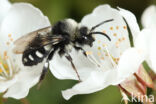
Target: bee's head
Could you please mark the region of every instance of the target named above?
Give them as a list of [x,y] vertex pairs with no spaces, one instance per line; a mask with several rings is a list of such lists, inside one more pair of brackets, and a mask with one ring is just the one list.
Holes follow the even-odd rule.
[[92,46],[92,45],[95,40],[93,36],[93,35],[98,34],[105,36],[109,41],[111,41],[110,37],[106,34],[102,32],[96,31],[94,31],[96,28],[103,24],[107,22],[113,21],[113,19],[109,19],[111,20],[107,20],[100,23],[94,26],[90,29],[89,29],[85,26],[83,26],[79,27],[79,28],[76,35],[75,42],[76,42],[81,45],[87,45]]
[[80,27],[77,34],[76,35],[75,42],[76,42],[81,45],[87,45],[92,46],[93,43],[95,39],[94,39],[92,35],[89,34],[89,29],[85,26],[81,26],[83,27]]
[[110,37],[106,34],[102,32],[97,31],[97,32],[94,31],[95,29],[105,23],[113,21],[113,19],[108,19],[110,20],[103,21],[100,23],[94,26],[90,29],[89,29],[85,26],[83,26],[79,27],[79,28],[76,35],[75,40],[75,42],[81,45],[87,45],[92,46],[92,45],[95,40],[93,36],[95,34],[100,34],[104,36],[110,41],[111,41]]

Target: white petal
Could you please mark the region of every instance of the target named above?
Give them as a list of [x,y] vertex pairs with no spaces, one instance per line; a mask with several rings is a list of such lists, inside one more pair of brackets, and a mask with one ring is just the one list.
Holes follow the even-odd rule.
[[[98,27],[95,31],[105,32],[111,39],[111,41],[109,41],[103,36],[99,35],[95,35],[96,40],[93,45],[94,49],[93,48],[89,49],[88,48],[85,50],[93,51],[94,55],[97,59],[98,60],[100,60],[103,65],[108,66],[108,70],[110,68],[112,68],[112,62],[110,59],[110,57],[113,57],[114,59],[118,59],[120,56],[125,50],[126,49],[130,47],[130,45],[127,28],[126,24],[122,16],[120,15],[118,10],[112,8],[108,5],[101,5],[94,9],[92,13],[86,16],[82,19],[81,24],[82,25],[88,26],[90,28],[102,22],[103,21],[111,19],[115,19],[113,21],[106,23]],[[106,59],[102,60],[100,59],[104,57]],[[109,54],[107,58],[107,54],[109,52],[110,56]],[[99,55],[99,53],[101,54],[103,55]],[[98,49],[100,48],[101,50]]]
[[135,47],[137,47],[137,48],[142,50],[142,51],[146,57],[146,60],[149,66],[152,68],[151,58],[150,60],[151,57],[152,59],[151,54],[153,53],[149,53],[155,50],[154,49],[154,48],[153,49],[150,47],[153,47],[152,45],[154,45],[150,42],[154,42],[150,40],[155,39],[154,37],[156,32],[155,29],[156,28],[152,28],[150,29],[145,29],[141,31],[137,38],[135,43]]
[[88,79],[75,85],[75,86],[70,89],[69,89],[62,91],[62,94],[65,99],[68,100],[73,96],[79,94],[86,94],[95,92],[103,89],[109,86],[112,82],[113,81],[117,78],[117,70],[113,69],[115,70],[111,70],[104,72],[101,70],[93,71]]
[[152,5],[147,8],[145,10],[142,15],[141,20],[142,24],[145,28],[148,27],[156,27],[156,18],[155,20],[156,16],[156,6],[154,5]]
[[[76,74],[76,73],[72,67],[70,62],[65,58],[65,56],[60,57],[57,53],[55,53],[53,58],[50,62],[50,69],[54,76],[59,79],[73,79],[78,80],[78,78]],[[90,74],[92,70],[96,70],[96,66],[89,61],[88,58],[85,57],[81,51],[78,52],[73,49],[71,53],[70,52],[72,59],[73,57],[73,62],[76,67],[77,70],[80,76],[81,80],[83,80],[87,78]]]
[[71,98],[73,96],[79,94],[86,94],[95,92],[103,89],[110,85],[117,85],[123,81],[135,72],[139,67],[142,62],[143,62],[144,58],[137,49],[131,48],[127,50],[126,50],[121,57],[120,61],[119,62],[119,66],[115,69],[105,71],[101,70],[96,70],[92,72],[88,79],[84,80],[84,81],[77,84],[73,87],[62,92],[63,97],[67,100]]
[[153,35],[150,41],[149,52],[149,61],[148,62],[155,73],[156,73],[156,30],[155,32],[156,27],[152,32],[153,32]]
[[0,81],[0,93],[4,92],[11,86],[13,86],[11,85],[15,83],[17,79],[14,78],[14,79],[6,81]]
[[98,27],[95,31],[105,32],[111,39],[111,42],[103,36],[99,35],[97,35],[95,36],[97,40],[97,45],[101,46],[98,43],[99,39],[101,42],[101,44],[106,44],[112,56],[117,57],[119,57],[123,51],[129,47],[130,47],[130,45],[129,41],[127,28],[126,24],[121,15],[120,15],[118,10],[112,8],[108,5],[101,5],[97,7],[96,7],[91,14],[86,15],[82,20],[81,23],[81,25],[84,25],[90,28],[91,28],[96,25],[102,22],[103,21],[111,19],[115,19],[113,21],[106,23]]
[[3,19],[7,14],[9,10],[11,7],[11,5],[9,1],[7,0],[0,0],[0,25]]
[[11,85],[7,88],[7,92],[4,95],[4,97],[10,97],[14,98],[19,99],[23,98],[27,96],[30,89],[32,87],[37,83],[38,83],[41,73],[43,69],[44,63],[46,62],[46,58],[45,60],[42,61],[44,62],[37,64],[39,65],[31,66],[24,66],[22,62],[22,55],[16,55],[12,53],[11,52],[13,51],[8,51],[8,55],[10,58],[10,62],[11,60],[13,64],[14,62],[14,66],[15,65],[13,70],[16,71],[16,72],[12,78],[12,80],[16,80],[14,82],[10,84]]
[[11,38],[13,38],[13,40],[15,40],[23,35],[27,34],[28,33],[44,27],[46,27],[50,25],[50,23],[47,17],[43,15],[41,11],[30,4],[24,3],[16,3],[14,4],[13,4],[4,20],[3,21],[0,28],[0,34],[1,34],[0,36],[1,40],[6,42],[10,40],[10,37],[9,39],[8,35],[11,34]]
[[123,80],[123,81],[134,73],[137,72],[138,68],[139,70],[139,67],[145,59],[145,55],[143,54],[142,50],[134,48],[129,48],[131,49],[127,49],[123,54],[120,59],[118,66],[118,78],[120,79],[116,79],[120,81]]
[[140,29],[135,16],[133,13],[127,10],[120,8],[119,9],[120,11],[119,12],[124,18],[126,21],[130,29],[134,40],[135,40],[135,39],[140,32]]
[[19,99],[23,98],[27,96],[30,88],[34,86],[39,80],[43,67],[44,64],[42,63],[36,66],[30,67],[26,67],[21,70],[15,77],[15,78],[19,79],[13,84],[11,84],[13,85],[9,87],[7,92],[4,95],[5,98],[10,97],[14,98]]
[[135,43],[135,47],[142,49],[145,54],[149,54],[149,51],[148,53],[149,49],[149,48],[152,36],[153,32],[152,33],[151,29],[143,29],[138,36]]

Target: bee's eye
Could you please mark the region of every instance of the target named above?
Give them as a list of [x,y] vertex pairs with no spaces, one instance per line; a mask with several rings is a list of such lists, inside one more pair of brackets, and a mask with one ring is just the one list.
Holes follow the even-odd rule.
[[81,27],[80,30],[80,34],[85,35],[87,34],[88,28],[86,27]]

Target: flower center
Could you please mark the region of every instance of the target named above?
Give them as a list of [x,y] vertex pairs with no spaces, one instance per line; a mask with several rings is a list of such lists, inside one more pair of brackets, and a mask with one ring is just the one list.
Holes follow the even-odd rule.
[[7,55],[7,51],[4,51],[2,55],[0,52],[0,80],[6,80],[10,79],[14,76],[15,72],[16,74],[18,70],[16,69],[18,69],[17,65],[13,64],[13,60],[11,60],[11,58]]
[[120,58],[119,57],[117,58],[114,57],[109,51],[106,44],[102,44],[104,45],[98,47],[98,49],[97,53],[96,53],[99,58],[97,58],[101,60],[97,60],[96,56],[94,55],[92,51],[86,51],[87,57],[88,55],[89,60],[97,66],[99,67],[103,67],[103,65],[106,65],[102,63],[110,63],[110,66],[114,68],[116,67]]

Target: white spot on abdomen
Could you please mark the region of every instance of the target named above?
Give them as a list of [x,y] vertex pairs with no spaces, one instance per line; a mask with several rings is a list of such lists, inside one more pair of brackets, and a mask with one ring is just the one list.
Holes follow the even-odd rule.
[[24,58],[24,62],[27,62],[28,61],[27,58]]
[[38,51],[36,51],[36,55],[41,58],[43,57],[43,54]]
[[33,59],[32,55],[29,55],[29,59],[33,61],[34,61],[34,57]]

